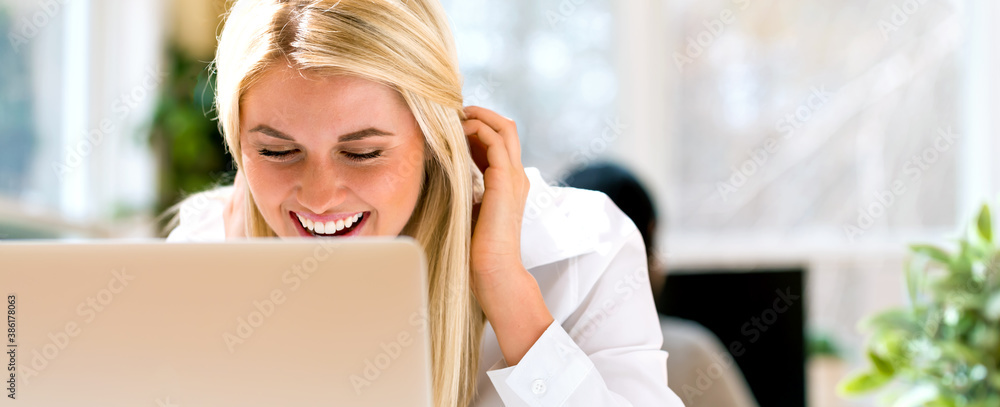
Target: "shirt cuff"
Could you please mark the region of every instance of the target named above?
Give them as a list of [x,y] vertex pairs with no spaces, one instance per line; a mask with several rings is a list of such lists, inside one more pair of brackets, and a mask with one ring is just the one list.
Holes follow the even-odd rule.
[[583,381],[594,368],[594,364],[572,339],[560,324],[554,321],[532,346],[517,365],[508,367],[502,358],[486,372],[506,407],[521,406],[561,406]]

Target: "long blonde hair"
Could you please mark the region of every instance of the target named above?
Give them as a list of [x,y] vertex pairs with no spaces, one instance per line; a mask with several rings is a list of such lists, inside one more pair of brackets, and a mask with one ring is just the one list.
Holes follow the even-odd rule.
[[[215,64],[217,75],[217,111],[226,142],[238,166],[242,168],[240,137],[240,98],[275,63],[288,63],[299,70],[322,75],[351,75],[389,85],[401,93],[422,131],[429,157],[425,162],[421,196],[403,234],[412,237],[422,245],[428,258],[429,304],[428,317],[431,347],[434,401],[437,407],[467,407],[474,398],[485,317],[471,291],[469,264],[473,181],[471,157],[461,123],[462,111],[461,79],[451,34],[442,6],[435,0],[237,0],[232,7],[220,37]],[[248,188],[246,203],[247,235],[253,237],[275,236],[274,231],[266,224]]]

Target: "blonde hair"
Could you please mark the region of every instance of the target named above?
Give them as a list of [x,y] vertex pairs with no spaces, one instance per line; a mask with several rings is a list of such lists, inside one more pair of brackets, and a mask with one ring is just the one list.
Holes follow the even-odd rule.
[[[429,304],[428,322],[431,340],[432,378],[435,407],[467,407],[474,399],[485,316],[471,290],[469,263],[473,186],[472,163],[462,125],[461,81],[451,35],[442,6],[435,0],[237,0],[232,7],[220,37],[215,64],[217,75],[217,109],[224,136],[238,167],[242,168],[240,137],[240,99],[273,64],[286,63],[301,71],[323,75],[352,75],[384,84],[398,90],[423,132],[427,152],[421,196],[402,234],[411,236],[423,246],[428,258]],[[246,200],[247,235],[253,237],[275,236],[274,231],[266,224],[248,189]]]

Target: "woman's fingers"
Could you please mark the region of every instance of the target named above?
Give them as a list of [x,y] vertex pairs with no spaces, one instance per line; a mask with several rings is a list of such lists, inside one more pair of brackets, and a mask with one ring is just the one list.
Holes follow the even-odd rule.
[[469,106],[464,109],[467,120],[477,120],[482,122],[488,126],[503,138],[506,147],[510,154],[511,163],[516,167],[521,166],[521,149],[516,124],[514,121],[499,114],[491,110],[476,106]]
[[[503,138],[489,126],[483,122],[478,120],[467,120],[463,122],[463,128],[465,133],[470,139],[470,147],[472,151],[473,158],[481,171],[485,172],[487,168],[491,167],[500,170],[505,170],[510,168],[511,164],[511,159]],[[484,157],[487,162],[482,162]]]
[[511,164],[512,173],[515,177],[514,182],[515,187],[521,191],[522,204],[527,197],[529,186],[529,182],[523,168],[521,160],[521,149],[516,124],[514,121],[488,109],[476,106],[469,106],[464,109],[467,121],[477,121],[482,123],[502,138],[504,146],[510,154],[508,157]]

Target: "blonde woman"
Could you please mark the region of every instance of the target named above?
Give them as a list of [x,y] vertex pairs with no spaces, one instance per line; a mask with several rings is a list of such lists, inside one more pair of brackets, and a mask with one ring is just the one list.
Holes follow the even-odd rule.
[[667,386],[662,341],[646,275],[645,255],[640,233],[606,197],[596,193],[548,186],[536,170],[523,168],[515,123],[485,108],[463,107],[460,77],[446,16],[437,0],[237,0],[233,5],[220,38],[215,65],[217,72],[217,110],[226,141],[239,169],[234,187],[215,190],[181,204],[179,225],[167,239],[171,241],[197,241],[255,237],[290,237],[411,236],[423,246],[428,257],[433,386],[435,406],[658,406],[682,404]]

